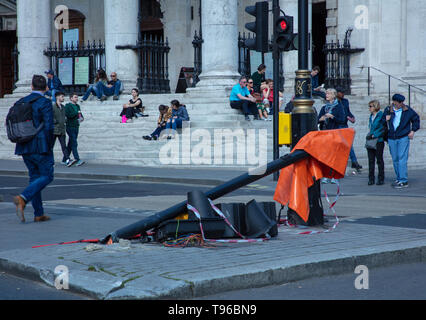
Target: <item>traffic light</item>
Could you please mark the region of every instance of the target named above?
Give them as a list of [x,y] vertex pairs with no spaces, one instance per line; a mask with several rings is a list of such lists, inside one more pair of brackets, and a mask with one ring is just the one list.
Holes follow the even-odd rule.
[[269,41],[268,34],[269,16],[268,14],[269,8],[267,0],[262,2],[256,2],[255,6],[249,6],[245,8],[245,11],[257,19],[253,22],[247,23],[245,26],[248,30],[253,32],[256,35],[252,38],[250,38],[245,41],[245,45],[250,49],[260,52],[269,52]]
[[294,45],[294,41],[296,36],[294,33],[294,19],[292,16],[288,16],[284,15],[279,17],[274,23],[275,33],[275,44],[280,51],[288,51],[297,50]]

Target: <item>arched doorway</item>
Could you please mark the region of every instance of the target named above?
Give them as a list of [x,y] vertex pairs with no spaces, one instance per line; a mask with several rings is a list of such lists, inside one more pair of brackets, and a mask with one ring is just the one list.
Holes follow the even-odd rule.
[[142,38],[148,38],[152,37],[153,39],[164,40],[164,26],[161,20],[163,18],[163,14],[161,10],[161,6],[159,2],[155,0],[140,0],[140,9],[139,16],[140,30]]
[[[67,29],[59,29],[58,32],[59,46],[66,47],[66,45],[71,46],[71,42],[75,45],[78,43],[83,46],[85,40],[84,35],[84,25],[86,17],[81,12],[77,10],[69,9],[68,12],[68,19],[69,25]],[[63,14],[61,11],[55,18],[55,22],[59,16]]]

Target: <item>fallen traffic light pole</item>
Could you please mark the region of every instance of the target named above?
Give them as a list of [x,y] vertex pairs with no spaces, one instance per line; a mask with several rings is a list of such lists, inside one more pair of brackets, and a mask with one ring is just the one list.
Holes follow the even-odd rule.
[[[272,174],[292,164],[309,157],[308,153],[302,150],[296,150],[291,153],[281,157],[276,160],[271,162],[266,165],[266,169],[262,175],[252,175],[248,172],[210,190],[205,193],[206,197],[212,200],[215,200],[238,189]],[[187,211],[187,201],[184,201],[171,207],[145,219],[120,229],[110,234],[103,239],[100,243],[117,242],[121,239],[129,239],[139,234],[142,234],[151,229],[157,226],[164,221],[175,218],[181,214]]]

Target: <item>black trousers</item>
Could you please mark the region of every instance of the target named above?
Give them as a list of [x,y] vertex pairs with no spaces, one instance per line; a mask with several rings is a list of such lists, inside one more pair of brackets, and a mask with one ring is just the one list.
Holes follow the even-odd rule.
[[241,100],[239,101],[231,101],[230,104],[231,108],[236,109],[242,110],[245,116],[250,114],[256,116],[258,115],[257,106],[256,108],[256,103],[246,100]]
[[67,149],[66,142],[66,135],[55,135],[54,138],[54,146],[55,144],[57,139],[59,140],[61,147],[63,155],[63,159],[62,162],[64,162],[69,159],[69,153]]
[[378,142],[377,145],[376,150],[372,149],[367,149],[368,154],[369,170],[369,179],[371,180],[375,179],[375,168],[376,162],[377,160],[378,172],[378,177],[379,181],[383,181],[384,179],[384,162],[383,158],[384,146],[385,142]]

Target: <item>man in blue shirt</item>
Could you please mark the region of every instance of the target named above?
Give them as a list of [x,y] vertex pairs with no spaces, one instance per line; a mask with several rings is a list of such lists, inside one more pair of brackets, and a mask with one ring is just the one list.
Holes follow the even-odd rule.
[[383,124],[388,126],[388,140],[389,148],[393,162],[394,170],[396,174],[396,181],[391,185],[395,188],[399,189],[408,187],[408,172],[407,165],[409,153],[410,140],[414,139],[414,133],[420,129],[420,119],[418,114],[408,106],[404,104],[405,98],[402,94],[395,94],[392,98],[392,105],[384,110],[382,121]]
[[52,104],[51,100],[43,97],[47,89],[46,78],[40,75],[34,75],[32,81],[32,93],[22,99],[25,103],[32,101],[36,98],[38,98],[32,105],[34,127],[39,127],[43,122],[43,129],[31,140],[25,143],[16,143],[15,155],[21,155],[28,169],[30,181],[29,186],[19,195],[15,196],[13,200],[16,206],[17,214],[21,221],[25,223],[24,210],[27,203],[31,201],[34,209],[34,222],[43,222],[51,219],[44,214],[41,192],[47,185],[53,181],[54,175],[54,171],[53,167],[54,163],[53,149],[54,137],[54,125]]
[[256,120],[258,118],[258,114],[256,104],[256,99],[252,96],[247,88],[247,78],[243,76],[240,78],[239,83],[235,85],[232,89],[230,97],[230,104],[231,108],[236,109],[242,110],[245,116],[245,120],[250,121],[249,114],[252,114]]

